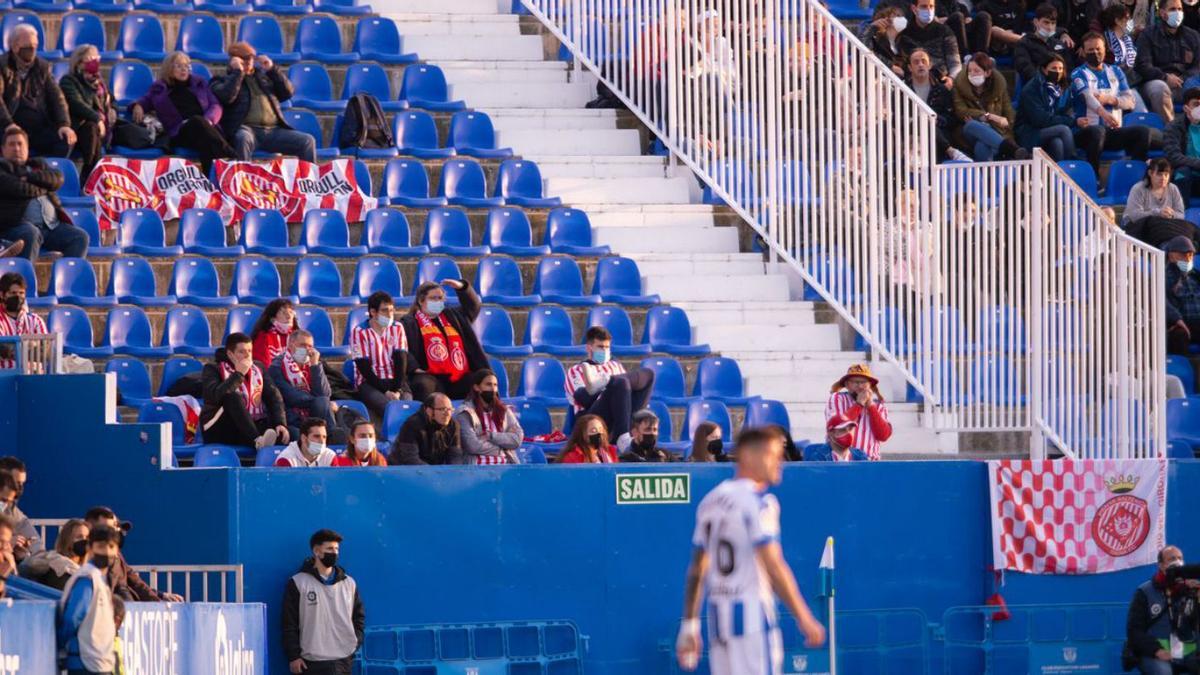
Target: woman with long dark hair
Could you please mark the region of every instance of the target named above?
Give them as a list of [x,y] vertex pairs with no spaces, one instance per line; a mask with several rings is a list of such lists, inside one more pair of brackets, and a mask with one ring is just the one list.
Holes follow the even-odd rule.
[[467,398],[454,414],[458,424],[465,463],[470,465],[517,464],[516,452],[523,440],[525,434],[514,411],[502,401],[496,375],[490,370],[485,369],[474,373],[474,384]]
[[574,463],[618,463],[616,448],[609,444],[608,431],[602,418],[597,415],[587,414],[576,419],[573,430],[557,462],[561,464]]
[[1184,236],[1193,241],[1198,239],[1196,226],[1186,219],[1186,210],[1181,191],[1171,181],[1173,170],[1171,163],[1166,159],[1161,157],[1150,161],[1145,177],[1131,188],[1122,218],[1122,226],[1126,233],[1157,248],[1177,236]]
[[706,421],[699,424],[692,434],[692,443],[691,462],[730,462],[730,457],[724,453],[724,446],[721,427],[715,423]]
[[298,327],[294,305],[289,299],[280,298],[270,302],[260,315],[251,330],[250,336],[253,342],[253,358],[266,368],[273,362],[276,356],[286,350],[289,334]]

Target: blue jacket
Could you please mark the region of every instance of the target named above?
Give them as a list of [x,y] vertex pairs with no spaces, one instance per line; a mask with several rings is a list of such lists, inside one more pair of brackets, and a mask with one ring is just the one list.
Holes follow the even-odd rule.
[[[811,444],[804,449],[804,461],[821,462],[830,462],[834,461],[831,447],[827,443]],[[852,447],[850,450],[850,461],[868,461],[868,457],[862,449]]]
[[1057,95],[1049,88],[1044,75],[1040,74],[1023,86],[1018,101],[1015,132],[1017,143],[1026,148],[1033,148],[1039,144],[1039,132],[1044,129],[1058,125],[1065,125],[1072,129],[1076,128],[1073,112],[1073,96],[1069,84],[1061,86]]

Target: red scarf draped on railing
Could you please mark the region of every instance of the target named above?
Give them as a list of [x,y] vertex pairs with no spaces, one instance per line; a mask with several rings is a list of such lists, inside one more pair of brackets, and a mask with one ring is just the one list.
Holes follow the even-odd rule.
[[415,314],[421,334],[428,364],[428,373],[435,375],[448,375],[451,382],[458,382],[467,372],[467,359],[461,337],[449,321],[440,321],[444,334],[427,314],[418,309]]

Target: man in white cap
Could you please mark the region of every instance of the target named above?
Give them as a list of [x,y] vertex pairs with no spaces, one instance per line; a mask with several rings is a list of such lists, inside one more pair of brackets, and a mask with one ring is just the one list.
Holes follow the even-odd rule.
[[1177,236],[1167,241],[1163,246],[1167,259],[1166,282],[1166,317],[1168,326],[1167,349],[1169,353],[1187,355],[1190,344],[1200,341],[1200,276],[1196,272],[1194,264],[1195,246],[1189,237]]
[[892,430],[886,406],[878,389],[878,379],[873,376],[866,364],[854,364],[848,369],[847,373],[832,386],[826,409],[827,422],[837,414],[857,423],[853,446],[862,449],[871,460],[878,460],[880,456],[880,446],[892,436]]

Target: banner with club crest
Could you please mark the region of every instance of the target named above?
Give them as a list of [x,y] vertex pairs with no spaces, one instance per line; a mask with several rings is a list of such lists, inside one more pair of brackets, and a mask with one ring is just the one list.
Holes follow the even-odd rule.
[[234,220],[239,220],[246,211],[257,209],[279,210],[288,222],[300,222],[307,211],[313,209],[327,209],[343,212],[348,223],[361,221],[367,212],[377,206],[377,200],[369,195],[369,186],[359,186],[352,159],[337,159],[320,166],[294,158],[278,158],[264,162],[248,162],[219,160],[214,164],[217,185],[223,195],[232,203]]
[[98,224],[102,230],[113,229],[119,222],[121,213],[129,209],[143,208],[155,210],[164,221],[178,218],[180,213],[190,208],[209,208],[219,211],[226,223],[232,215],[232,206],[194,163],[175,157],[164,157],[146,160],[114,157],[105,157],[94,168],[83,188],[84,194],[96,196]]

